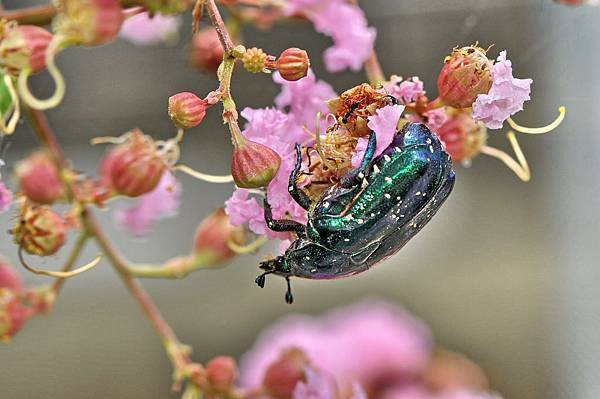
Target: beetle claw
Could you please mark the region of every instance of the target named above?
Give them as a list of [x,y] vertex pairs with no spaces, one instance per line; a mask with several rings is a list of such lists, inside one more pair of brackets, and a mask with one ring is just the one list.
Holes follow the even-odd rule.
[[266,281],[266,274],[261,274],[255,279],[255,283],[261,288],[264,288]]

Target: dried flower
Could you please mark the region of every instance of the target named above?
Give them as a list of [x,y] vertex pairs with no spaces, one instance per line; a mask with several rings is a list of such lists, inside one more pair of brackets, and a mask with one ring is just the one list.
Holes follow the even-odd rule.
[[181,25],[182,21],[181,17],[177,16],[166,16],[159,14],[155,14],[151,16],[148,12],[143,12],[125,19],[120,31],[120,37],[137,45],[152,45],[164,42],[170,43],[176,40],[178,35],[178,31]]
[[54,255],[64,244],[68,227],[63,218],[50,208],[46,206],[33,206],[26,203],[22,207],[17,223],[11,232],[14,237],[14,242],[18,245],[26,252],[33,255],[44,256]]
[[233,226],[230,222],[228,216],[223,208],[219,208],[212,213],[199,224],[194,237],[194,254],[202,254],[210,259],[206,263],[213,264],[217,264],[232,258],[235,254],[229,247],[228,242],[231,241],[241,246],[245,240],[245,234],[242,228]]
[[479,95],[473,105],[473,118],[477,121],[481,121],[490,129],[500,129],[503,125],[504,121],[509,117],[522,110],[524,102],[530,99],[532,79],[518,79],[513,77],[511,60],[507,60],[507,50],[501,52],[496,62],[493,67],[492,74],[493,83],[488,93]]
[[33,73],[43,70],[46,66],[46,51],[53,36],[50,32],[40,27],[31,25],[5,25],[3,30],[0,34],[0,65],[5,68],[11,73],[16,73],[23,70],[29,70]]
[[107,188],[118,194],[132,197],[136,197],[152,191],[158,184],[166,167],[164,160],[157,151],[154,141],[148,136],[144,135],[141,130],[135,128],[125,142],[114,147],[103,157],[100,167],[102,182]]
[[40,150],[33,153],[18,163],[15,168],[15,173],[21,193],[31,201],[38,204],[51,204],[64,197],[65,192],[63,184],[60,178],[58,170],[49,153],[44,150]]
[[258,188],[265,187],[272,181],[280,167],[281,161],[281,157],[273,150],[267,146],[245,139],[241,133],[231,135],[234,147],[231,164],[231,173],[237,186],[241,188]]
[[275,64],[276,69],[284,80],[291,81],[296,81],[307,76],[310,63],[307,52],[304,50],[297,48],[288,48],[281,53]]
[[487,58],[485,49],[475,46],[469,46],[458,49],[454,49],[451,55],[446,57],[444,65],[439,75],[437,85],[438,86],[439,98],[446,105],[456,108],[467,108],[472,106],[478,95],[487,93],[492,84],[491,69],[492,71],[492,62]]
[[65,36],[70,40],[82,45],[90,46],[103,44],[114,40],[117,36],[124,21],[123,10],[118,0],[65,0],[61,2],[60,13],[57,17],[56,22],[56,31],[60,34]]
[[168,112],[171,119],[178,128],[192,128],[199,125],[205,117],[208,104],[206,100],[201,99],[194,94],[189,92],[182,92],[169,97],[168,105]]
[[207,27],[202,29],[194,35],[189,50],[189,60],[192,65],[206,72],[216,72],[223,59],[223,50],[217,33],[215,29],[211,27]]
[[218,356],[209,361],[206,366],[206,377],[212,388],[221,391],[225,391],[231,388],[236,379],[238,374],[237,367],[235,360],[228,356]]
[[435,130],[436,133],[444,144],[447,151],[455,162],[460,162],[467,161],[479,154],[487,139],[487,131],[481,123],[475,122],[468,111],[459,110],[450,112],[445,123]]

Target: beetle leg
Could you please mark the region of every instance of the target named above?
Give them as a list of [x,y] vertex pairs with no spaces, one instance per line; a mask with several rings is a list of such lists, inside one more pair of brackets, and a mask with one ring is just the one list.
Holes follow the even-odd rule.
[[273,231],[282,232],[294,232],[298,234],[298,236],[306,236],[306,226],[300,223],[293,220],[289,220],[285,219],[281,220],[274,220],[272,214],[272,209],[266,197],[264,200],[264,217],[268,227]]
[[347,173],[340,181],[340,185],[345,188],[351,188],[361,183],[363,179],[369,176],[371,169],[374,156],[376,148],[376,136],[374,131],[372,131],[369,137],[369,141],[362,160],[360,166],[356,169],[352,171]]
[[287,288],[285,298],[286,303],[291,304],[293,303],[293,297],[291,289],[290,277],[286,275],[285,280],[286,278]]
[[289,180],[288,190],[293,199],[304,209],[308,211],[312,203],[311,199],[308,196],[302,189],[297,186],[298,179],[301,174],[300,169],[301,171],[302,161],[301,148],[299,144],[296,144],[295,148],[296,152],[296,161],[294,169],[290,175]]

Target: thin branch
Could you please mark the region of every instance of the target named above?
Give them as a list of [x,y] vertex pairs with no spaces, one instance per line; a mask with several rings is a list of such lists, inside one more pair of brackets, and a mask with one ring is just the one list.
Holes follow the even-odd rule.
[[233,51],[234,45],[229,34],[215,2],[215,0],[206,0],[206,5],[210,19],[218,35],[226,56],[230,56],[232,51]]

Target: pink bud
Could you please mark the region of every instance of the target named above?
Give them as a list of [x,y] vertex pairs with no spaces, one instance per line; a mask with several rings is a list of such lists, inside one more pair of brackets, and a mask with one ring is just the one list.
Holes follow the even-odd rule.
[[138,197],[151,191],[157,186],[166,167],[165,161],[157,151],[155,143],[150,137],[145,135],[138,129],[134,129],[127,141],[112,148],[102,159],[100,167],[100,173],[103,184],[109,189],[119,194],[131,197]]
[[8,264],[4,259],[0,258],[0,289],[6,289],[17,292],[23,288],[23,284],[22,280],[20,276],[13,267]]
[[26,204],[22,207],[18,222],[12,231],[15,243],[21,247],[26,252],[33,255],[44,256],[54,255],[64,244],[68,227],[63,218],[50,208],[46,206],[33,206]]
[[206,72],[216,72],[223,59],[223,50],[217,32],[213,27],[202,29],[194,35],[189,52],[189,60],[192,65]]
[[436,129],[436,132],[454,162],[461,162],[470,159],[479,154],[483,145],[485,145],[487,138],[487,130],[482,124],[475,122],[471,116],[470,112],[459,110],[447,112],[447,119],[440,127]]
[[64,0],[62,10],[58,17],[57,28],[60,33],[65,35],[70,39],[80,44],[90,46],[103,44],[113,40],[117,37],[124,19],[123,12],[119,0]]
[[64,196],[64,188],[59,176],[59,173],[49,154],[43,149],[32,154],[18,163],[15,168],[15,173],[22,193],[31,201],[40,204],[51,204]]
[[235,360],[228,356],[219,356],[210,360],[206,366],[206,377],[212,388],[221,391],[225,391],[231,388],[237,377],[238,373],[237,366]]
[[263,380],[263,387],[274,398],[279,399],[290,398],[297,384],[302,381],[305,381],[306,377],[304,371],[309,362],[306,356],[302,350],[296,348],[288,350],[282,354],[280,358],[270,365],[265,373]]
[[194,253],[208,257],[207,263],[212,264],[217,264],[225,261],[236,255],[230,248],[228,244],[230,240],[239,245],[245,241],[245,233],[242,227],[235,227],[230,223],[229,218],[222,207],[212,213],[200,223],[196,231],[194,239]]
[[281,159],[277,152],[266,146],[249,140],[244,139],[243,143],[234,145],[234,150],[231,165],[231,172],[236,185],[241,188],[257,188],[266,187],[275,176],[280,167]]
[[46,50],[53,37],[51,33],[41,27],[30,25],[23,25],[19,26],[5,26],[0,38],[0,64],[5,67],[12,73],[27,69],[34,73],[40,71],[46,67],[45,56]]
[[439,75],[437,85],[438,85],[439,99],[446,105],[456,108],[467,108],[472,106],[478,95],[487,93],[492,85],[491,69],[493,64],[488,58],[484,49],[474,46],[470,46],[453,50],[452,54],[446,58],[444,66]]
[[288,81],[296,81],[306,76],[310,65],[310,62],[306,51],[298,48],[289,48],[283,51],[275,63],[275,67],[279,72],[282,78]]
[[8,340],[18,332],[22,327],[27,317],[27,309],[21,302],[15,292],[8,290],[0,289],[0,340]]
[[192,128],[199,125],[205,116],[208,105],[208,102],[198,97],[194,94],[189,92],[182,92],[169,97],[168,105],[168,112],[170,117],[175,125],[180,128]]

